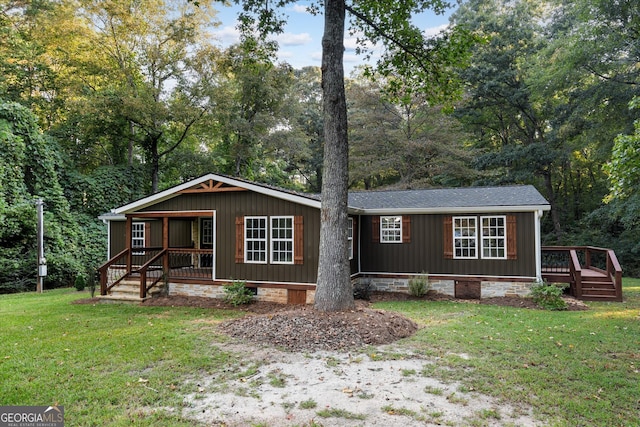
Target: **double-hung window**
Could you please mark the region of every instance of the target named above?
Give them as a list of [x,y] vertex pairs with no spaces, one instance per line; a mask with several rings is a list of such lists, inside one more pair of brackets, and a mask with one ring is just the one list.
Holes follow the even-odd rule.
[[250,263],[267,263],[267,217],[245,217],[245,262]]
[[503,259],[507,258],[506,247],[506,216],[487,216],[485,217],[481,217],[481,236],[482,258],[487,259]]
[[271,262],[275,264],[293,264],[294,240],[293,216],[283,216],[281,217],[271,217]]
[[132,239],[131,246],[133,255],[144,255],[144,251],[139,250],[145,247],[145,222],[133,222],[131,225],[131,233]]
[[380,216],[380,242],[385,243],[402,243],[402,216]]
[[476,217],[453,217],[453,230],[454,258],[467,259],[477,258],[477,238]]

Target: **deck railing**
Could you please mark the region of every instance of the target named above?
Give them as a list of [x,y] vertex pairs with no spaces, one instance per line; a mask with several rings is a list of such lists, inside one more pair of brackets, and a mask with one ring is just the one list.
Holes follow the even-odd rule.
[[596,271],[606,275],[614,286],[616,291],[616,298],[622,300],[622,270],[616,256],[614,250],[589,246],[573,246],[569,247],[561,246],[542,246],[542,270],[543,274],[553,278],[558,281],[562,281],[561,276],[568,275],[575,296],[579,298],[582,294],[583,270],[588,269]]
[[98,268],[100,275],[100,295],[107,295],[111,289],[127,277],[140,278],[140,298],[145,298],[149,290],[158,284],[163,278],[213,280],[213,249],[175,248],[164,249],[160,248],[136,248],[131,254],[128,248],[122,251]]

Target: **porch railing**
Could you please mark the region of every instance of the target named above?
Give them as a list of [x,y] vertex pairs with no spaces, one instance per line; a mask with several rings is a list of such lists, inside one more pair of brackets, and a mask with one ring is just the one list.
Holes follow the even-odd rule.
[[110,290],[127,278],[134,279],[139,279],[140,287],[140,298],[145,298],[149,290],[158,284],[162,279],[184,279],[213,280],[213,249],[175,248],[164,249],[160,248],[136,248],[132,253],[128,248],[122,251],[98,268],[100,275],[100,295],[107,295]]

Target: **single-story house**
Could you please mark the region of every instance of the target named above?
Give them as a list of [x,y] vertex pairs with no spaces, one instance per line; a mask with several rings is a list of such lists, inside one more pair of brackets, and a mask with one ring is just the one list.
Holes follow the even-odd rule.
[[[312,303],[315,292],[318,262],[321,199],[318,195],[303,194],[218,174],[209,174],[114,209],[100,218],[108,224],[108,262],[101,267],[101,294],[106,297],[128,289],[140,299],[158,290],[173,295],[221,297],[223,286],[239,280],[245,282],[261,300],[295,303]],[[356,191],[349,194],[348,237],[352,283],[366,283],[376,290],[407,291],[410,278],[428,275],[432,289],[454,296],[475,298],[527,294],[532,283],[542,278],[540,220],[550,205],[532,185],[518,186],[376,191]]]

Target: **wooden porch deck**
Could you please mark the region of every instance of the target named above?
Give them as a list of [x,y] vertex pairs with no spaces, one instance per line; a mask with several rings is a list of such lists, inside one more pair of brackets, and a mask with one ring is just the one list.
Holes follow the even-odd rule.
[[578,299],[596,301],[622,301],[622,271],[613,250],[593,247],[554,247],[542,247],[543,260],[542,269],[543,279],[549,282],[569,283],[569,293]]

